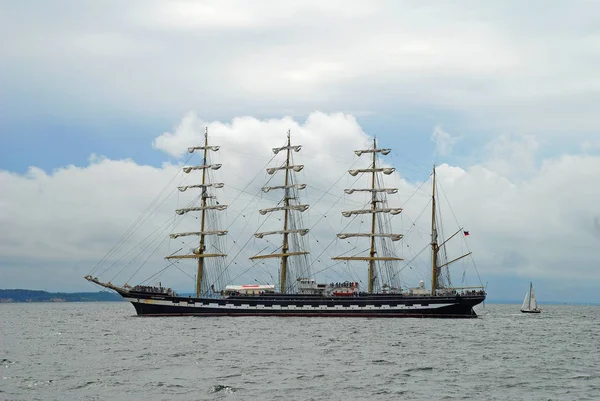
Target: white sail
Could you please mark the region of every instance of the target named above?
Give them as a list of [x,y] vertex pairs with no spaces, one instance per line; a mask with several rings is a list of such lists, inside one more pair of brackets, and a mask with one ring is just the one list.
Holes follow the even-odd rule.
[[530,292],[527,292],[527,293],[524,299],[521,309],[524,310],[528,310],[530,309],[529,304],[530,306]]
[[535,293],[533,287],[534,286],[531,286],[530,293],[530,309],[535,310],[539,309],[538,308],[537,302],[535,297]]

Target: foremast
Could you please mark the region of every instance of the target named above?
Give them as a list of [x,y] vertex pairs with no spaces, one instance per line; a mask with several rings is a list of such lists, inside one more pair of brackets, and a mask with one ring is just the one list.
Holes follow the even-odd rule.
[[194,166],[184,166],[182,169],[187,175],[193,171],[202,171],[202,177],[201,184],[182,186],[178,187],[179,191],[184,192],[190,189],[201,189],[200,206],[177,209],[175,214],[182,215],[191,212],[200,212],[200,231],[174,233],[169,235],[173,239],[186,236],[199,236],[199,247],[192,250],[192,254],[174,255],[167,256],[166,259],[197,259],[196,293],[196,297],[201,297],[203,285],[205,280],[205,258],[225,257],[227,255],[223,253],[207,253],[206,248],[207,236],[222,236],[227,234],[227,230],[207,230],[207,212],[212,211],[222,211],[226,209],[228,205],[222,205],[215,201],[214,204],[208,201],[217,198],[208,194],[208,188],[222,189],[225,183],[210,183],[208,177],[208,170],[218,170],[223,165],[219,164],[209,164],[208,159],[208,151],[215,152],[219,151],[220,146],[209,146],[208,141],[208,130],[206,127],[204,135],[204,142],[203,146],[195,146],[187,148],[190,154],[199,151],[203,152],[202,164]]
[[370,188],[362,189],[344,189],[345,194],[352,194],[355,192],[371,192],[370,209],[343,211],[342,214],[345,217],[362,214],[371,214],[371,229],[370,233],[343,233],[337,234],[337,238],[344,239],[351,237],[370,237],[370,247],[369,256],[340,256],[332,258],[333,260],[354,261],[368,261],[368,292],[373,294],[374,288],[374,282],[376,277],[375,266],[375,261],[398,261],[403,260],[403,258],[388,256],[377,256],[376,242],[375,238],[389,238],[393,241],[398,241],[404,236],[401,234],[396,234],[377,232],[376,215],[380,213],[384,213],[394,215],[401,213],[402,208],[379,207],[379,204],[385,204],[385,199],[378,196],[378,194],[392,194],[397,193],[398,188],[380,188],[377,184],[377,174],[382,173],[386,175],[392,174],[395,170],[394,168],[382,167],[377,167],[377,154],[388,155],[392,149],[378,149],[375,137],[373,138],[373,148],[365,150],[356,150],[355,154],[360,157],[364,154],[372,154],[372,163],[370,168],[349,170],[350,176],[356,176],[359,174],[371,174],[371,184]]
[[249,260],[255,260],[271,258],[281,258],[280,273],[280,293],[286,293],[288,288],[286,284],[288,280],[288,258],[293,256],[308,255],[310,252],[302,251],[294,251],[290,252],[290,234],[296,234],[303,236],[308,233],[308,229],[299,227],[295,224],[291,227],[290,213],[292,211],[305,212],[310,206],[306,204],[292,204],[290,200],[296,200],[295,191],[306,189],[306,184],[297,184],[293,178],[293,173],[301,171],[304,167],[303,165],[293,165],[291,160],[292,158],[292,151],[297,152],[301,150],[302,145],[291,145],[290,132],[288,129],[287,136],[287,142],[285,146],[276,148],[272,148],[273,153],[277,154],[282,151],[286,151],[286,160],[282,167],[271,167],[266,170],[269,175],[273,175],[279,171],[285,171],[285,180],[283,186],[266,186],[261,189],[266,193],[272,190],[283,189],[284,195],[282,200],[283,206],[258,210],[261,215],[265,215],[269,213],[280,211],[284,211],[283,226],[283,230],[262,232],[255,233],[255,238],[262,238],[268,235],[278,234],[282,235],[282,244],[280,253],[275,253],[252,256]]

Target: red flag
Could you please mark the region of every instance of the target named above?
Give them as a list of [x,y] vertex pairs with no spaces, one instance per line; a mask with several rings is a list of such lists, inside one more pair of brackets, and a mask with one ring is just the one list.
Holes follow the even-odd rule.
[[463,231],[463,232],[465,236],[469,236],[469,234],[470,236],[469,231]]

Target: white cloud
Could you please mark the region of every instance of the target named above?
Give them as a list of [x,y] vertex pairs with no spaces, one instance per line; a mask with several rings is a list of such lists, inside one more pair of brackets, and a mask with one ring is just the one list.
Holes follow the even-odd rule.
[[522,176],[532,174],[536,172],[536,164],[538,152],[540,144],[534,136],[530,135],[519,137],[515,137],[508,135],[501,135],[486,146],[486,150],[488,153],[485,158],[487,167],[505,176]]
[[130,1],[125,11],[118,0],[94,6],[69,2],[66,8],[58,1],[26,9],[13,1],[0,6],[0,32],[3,39],[3,88],[21,97],[24,83],[34,95],[28,104],[47,98],[58,99],[45,106],[70,110],[83,100],[95,106],[92,110],[122,110],[135,103],[135,113],[147,115],[156,113],[179,114],[182,110],[197,109],[210,116],[255,115],[283,115],[290,109],[304,116],[313,110],[375,110],[381,114],[391,114],[400,109],[426,107],[446,110],[487,126],[493,125],[493,131],[542,132],[586,131],[599,129],[595,106],[599,101],[600,81],[597,74],[598,38],[587,26],[594,26],[597,6],[584,1],[559,4],[543,11],[518,1],[501,3],[477,2],[468,4],[442,1],[430,3],[381,1],[355,3],[311,1],[302,3],[215,1]]
[[[86,167],[67,166],[48,173],[33,167],[24,175],[0,171],[0,250],[3,287],[27,287],[35,272],[37,282],[54,283],[50,289],[77,289],[82,287],[80,279],[115,242],[162,188],[174,177],[167,193],[172,194],[128,243],[129,248],[164,224],[165,230],[157,230],[157,242],[150,248],[137,247],[128,257],[141,252],[144,256],[117,279],[124,281],[167,234],[174,220],[173,209],[187,203],[193,195],[170,190],[181,182],[191,183],[195,176],[178,173],[179,166],[165,163],[162,167],[141,166],[130,160],[114,160],[94,157]],[[457,216],[462,226],[471,232],[470,243],[482,277],[534,277],[550,280],[556,287],[585,278],[588,283],[600,282],[600,274],[595,267],[600,211],[597,206],[600,157],[579,154],[546,159],[539,166],[528,164],[528,158],[519,154],[520,146],[527,147],[526,157],[538,147],[532,137],[516,144],[505,138],[491,148],[514,154],[518,163],[521,159],[528,175],[512,178],[513,170],[480,165],[464,167],[440,165],[437,175],[443,189],[439,194],[440,201],[450,200],[452,210],[446,208],[446,217]],[[369,145],[370,140],[352,116],[315,112],[302,123],[289,118],[265,120],[248,117],[235,118],[229,123],[204,121],[194,114],[187,114],[173,132],[160,135],[154,142],[155,147],[184,160],[180,150],[201,140],[206,125],[209,129],[211,143],[223,146],[214,158],[224,166],[214,174],[227,184],[220,199],[231,206],[224,216],[230,232],[228,242],[230,253],[236,254],[262,221],[256,210],[257,206],[276,202],[276,194],[256,198],[252,207],[246,208],[248,202],[268,178],[263,169],[272,156],[271,148],[284,144],[287,129],[292,131],[292,141],[303,145],[303,151],[293,157],[306,166],[298,179],[311,185],[305,194],[312,205],[305,219],[310,228],[318,221],[310,237],[314,255],[321,254],[319,266],[326,265],[330,257],[343,251],[343,244],[322,251],[346,222],[339,214],[341,208],[361,205],[362,197],[344,196],[342,190],[355,184],[345,172],[357,159],[351,151]],[[403,181],[398,175],[386,179],[388,185],[397,185],[402,190],[389,202],[404,206],[404,213],[396,220],[395,231],[404,232],[427,207],[430,189],[425,186],[408,200],[420,183]],[[399,249],[407,259],[428,243],[428,225],[418,224],[406,240],[413,250]],[[163,266],[162,256],[193,243],[164,242],[147,264],[148,271],[154,271]],[[265,244],[251,239],[250,250],[239,255],[237,269],[248,266],[247,257]],[[191,288],[175,268],[163,278],[178,287]],[[412,283],[428,274],[407,271],[407,282]],[[466,248],[458,242],[450,250],[457,255]],[[449,236],[458,225],[449,222],[444,232]],[[329,210],[331,203],[340,197],[343,203]],[[261,278],[264,269],[254,273]],[[80,266],[75,270],[64,266]]]
[[442,129],[440,126],[436,126],[432,134],[431,139],[436,145],[436,153],[442,156],[446,156],[450,154],[454,145],[460,140],[460,137],[454,137]]

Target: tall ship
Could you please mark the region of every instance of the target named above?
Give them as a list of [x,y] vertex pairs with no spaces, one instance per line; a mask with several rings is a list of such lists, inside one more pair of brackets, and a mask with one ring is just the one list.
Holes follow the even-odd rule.
[[[308,184],[297,182],[296,174],[304,169],[304,165],[294,164],[293,155],[301,150],[301,145],[292,145],[289,131],[284,146],[273,148],[274,157],[285,155],[283,162],[265,170],[275,185],[262,186],[262,194],[282,193],[278,203],[258,210],[260,216],[276,215],[279,227],[254,233],[255,240],[278,245],[274,252],[266,252],[267,247],[247,260],[248,269],[273,259],[271,269],[276,271],[272,282],[235,283],[230,277],[226,242],[221,240],[229,231],[217,226],[223,220],[220,215],[229,207],[217,201],[217,193],[225,187],[225,183],[212,181],[212,173],[222,165],[210,162],[211,155],[219,151],[220,146],[209,145],[207,130],[203,144],[187,148],[190,155],[202,153],[201,165],[183,165],[183,174],[199,177],[196,183],[179,186],[179,192],[198,191],[193,202],[175,211],[177,218],[193,217],[194,230],[169,233],[170,239],[193,237],[196,245],[186,253],[183,247],[165,257],[166,268],[194,263],[195,294],[182,295],[152,278],[134,286],[127,283],[119,285],[97,278],[108,270],[98,265],[84,278],[98,285],[115,291],[132,304],[139,316],[290,316],[313,317],[387,317],[476,318],[475,306],[484,302],[486,295],[484,286],[452,286],[448,266],[471,255],[470,251],[453,258],[447,258],[446,246],[452,238],[469,234],[460,228],[445,239],[441,239],[435,166],[431,174],[430,211],[431,220],[429,242],[424,244],[430,255],[430,284],[421,279],[415,287],[403,286],[400,273],[411,263],[396,255],[394,244],[403,240],[404,235],[393,231],[391,219],[403,212],[402,208],[388,204],[388,196],[398,192],[397,188],[383,185],[383,178],[396,170],[381,163],[380,158],[390,153],[391,149],[379,148],[375,138],[369,148],[354,151],[359,158],[368,158],[369,164],[364,168],[348,170],[352,179],[366,178],[367,188],[347,188],[343,195],[350,197],[362,194],[367,201],[361,209],[341,210],[342,217],[350,220],[346,227],[351,227],[353,219],[359,218],[364,231],[356,232],[340,232],[331,241],[354,241],[357,245],[348,252],[331,256],[332,263],[345,265],[357,264],[366,270],[366,280],[353,277],[332,282],[317,282],[317,273],[327,268],[319,257],[311,259],[306,238],[309,231],[302,216],[310,207],[300,199]],[[313,272],[316,261],[319,271]],[[363,251],[353,252],[357,247]]]

